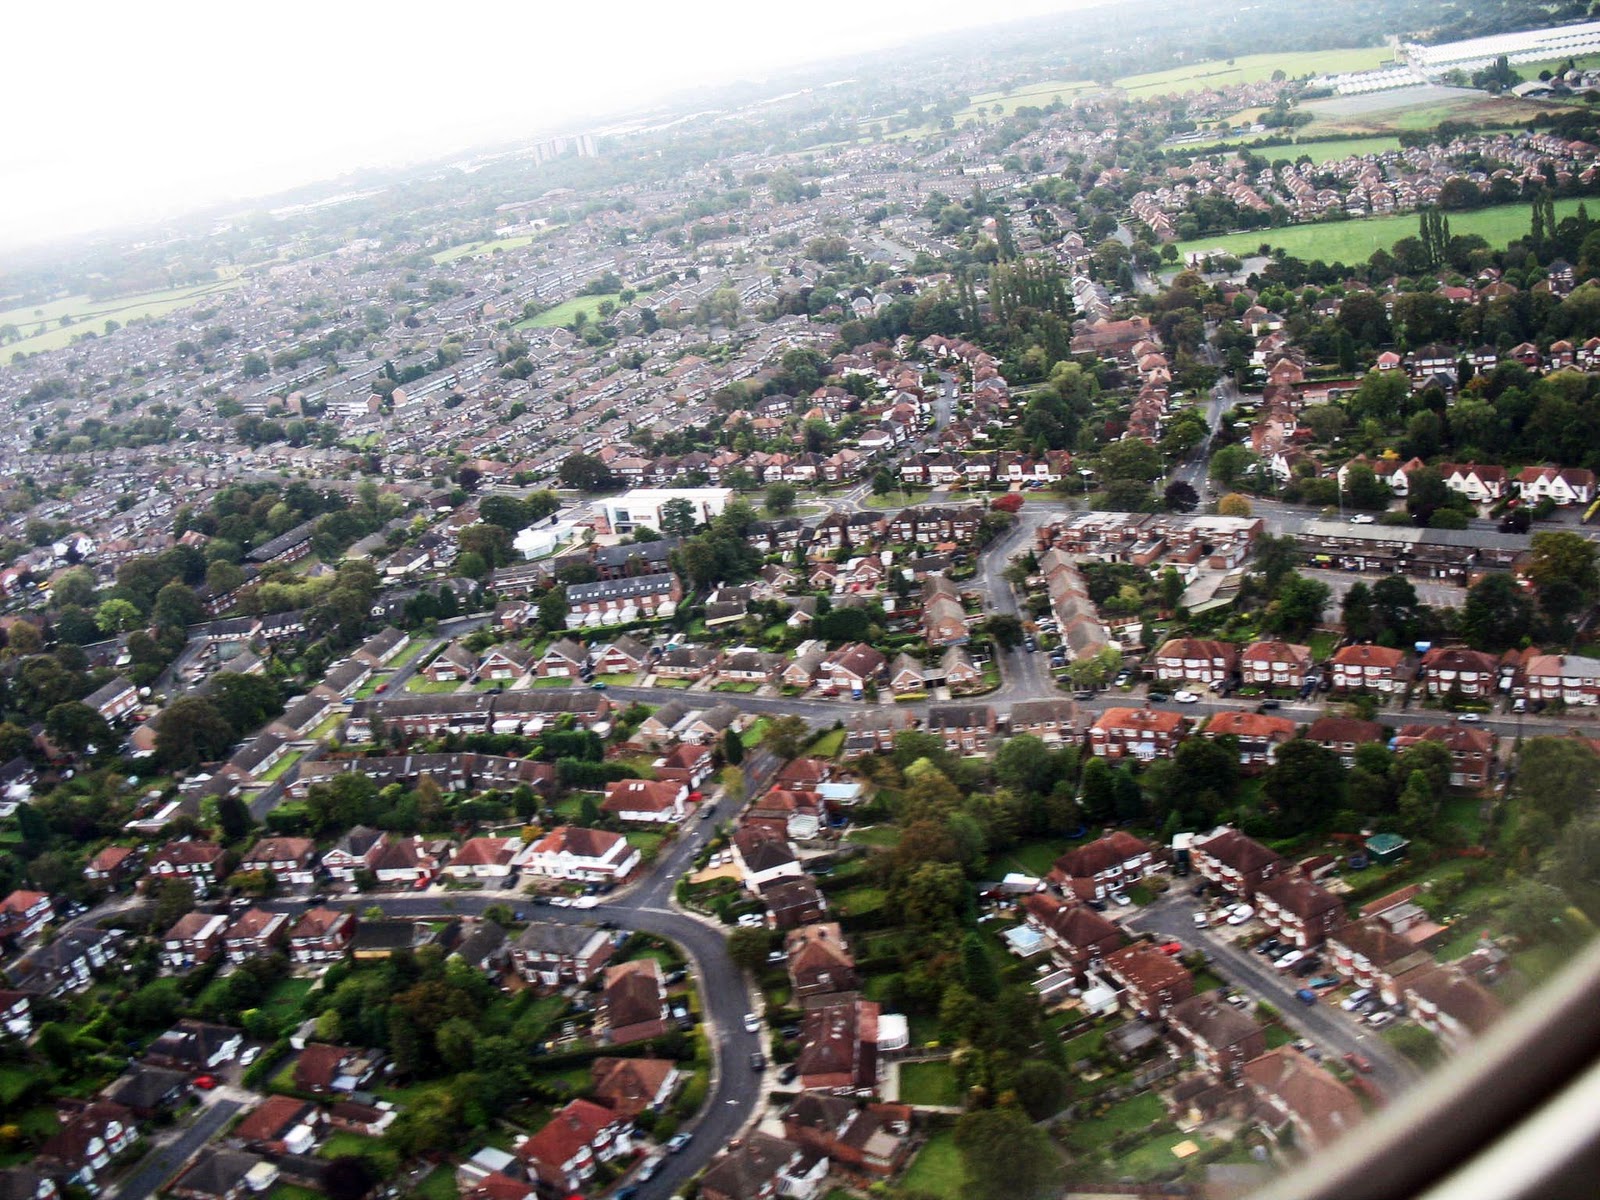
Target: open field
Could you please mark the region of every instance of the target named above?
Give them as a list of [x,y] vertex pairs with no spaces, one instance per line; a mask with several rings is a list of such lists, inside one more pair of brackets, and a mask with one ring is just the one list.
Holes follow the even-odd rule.
[[1400,148],[1397,137],[1385,135],[1350,139],[1312,140],[1298,143],[1256,147],[1250,144],[1253,135],[1230,137],[1192,147],[1169,147],[1176,151],[1189,151],[1199,154],[1235,147],[1249,149],[1252,153],[1273,162],[1283,158],[1293,162],[1307,154],[1316,165],[1349,157],[1380,153]]
[[1269,80],[1274,71],[1282,69],[1290,79],[1312,75],[1350,72],[1377,68],[1393,57],[1386,47],[1365,48],[1253,55],[1227,60],[1214,60],[1154,73],[1130,76],[1116,80],[1114,84],[1132,96],[1140,97]]
[[1048,105],[1058,96],[1065,102],[1070,101],[1075,94],[1096,89],[1098,85],[1088,80],[1064,81],[1051,80],[1031,84],[1004,92],[992,91],[972,96],[970,104],[953,114],[957,123],[976,115],[979,106],[992,111],[996,104],[1002,105],[1005,116],[1009,116],[1019,107],[1031,106],[1043,108]]
[[[1401,238],[1418,236],[1420,218],[1414,213],[1374,218],[1309,224],[1198,239],[1177,245],[1180,253],[1221,249],[1239,256],[1253,254],[1263,242],[1303,260],[1352,263],[1365,260],[1378,248],[1388,249]],[[1508,241],[1529,231],[1531,218],[1528,205],[1521,203],[1448,214],[1451,234],[1479,234],[1494,248],[1503,248]],[[1555,201],[1558,220],[1575,213],[1581,198],[1568,198]]]
[[1312,115],[1314,119],[1300,134],[1309,139],[1330,134],[1378,134],[1431,129],[1445,119],[1470,121],[1476,125],[1511,126],[1552,109],[1548,104],[1507,97],[1496,97],[1476,90],[1444,87],[1430,84],[1356,96],[1341,96],[1302,104],[1298,110]]
[[[103,336],[105,320],[115,320],[123,324],[136,319],[159,317],[191,305],[206,297],[227,291],[237,286],[237,280],[228,279],[191,287],[143,293],[125,297],[95,300],[87,296],[74,296],[34,306],[23,306],[0,312],[0,325],[13,324],[26,336],[3,347],[7,358],[14,352],[32,353],[60,348],[70,344],[73,338],[90,331]],[[62,317],[71,317],[72,324],[62,327],[59,323]]]
[[1575,68],[1581,70],[1592,70],[1600,68],[1600,55],[1588,55],[1572,58],[1552,59],[1526,63],[1512,63],[1512,70],[1523,76],[1526,81],[1535,81],[1539,79],[1541,71],[1548,71],[1554,74],[1557,69],[1570,61]]
[[522,248],[538,240],[555,227],[552,227],[525,235],[518,235],[456,246],[432,255],[432,261],[437,265],[443,265],[467,257],[493,254],[497,251],[506,251]]
[[902,1063],[900,1067],[900,1101],[905,1104],[954,1107],[962,1103],[961,1092],[950,1064],[944,1061]]
[[535,316],[517,323],[516,328],[550,328],[568,325],[575,319],[578,312],[583,311],[591,321],[598,319],[598,307],[601,302],[608,300],[615,304],[619,302],[618,294],[599,295],[578,297],[562,303]]

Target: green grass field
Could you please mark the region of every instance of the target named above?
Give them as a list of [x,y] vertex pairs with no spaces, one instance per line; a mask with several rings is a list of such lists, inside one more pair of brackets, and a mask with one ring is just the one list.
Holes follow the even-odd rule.
[[534,328],[551,328],[569,325],[575,318],[578,312],[585,312],[590,321],[598,320],[598,305],[604,301],[610,301],[614,304],[619,303],[619,295],[614,293],[591,296],[578,297],[559,304],[531,318],[518,322],[515,327],[519,329]]
[[952,1200],[961,1200],[965,1193],[965,1173],[952,1131],[944,1130],[932,1135],[908,1168],[904,1180],[905,1190],[914,1193],[924,1193]]
[[[1253,254],[1264,242],[1302,260],[1353,263],[1366,260],[1378,248],[1390,249],[1401,238],[1419,236],[1420,217],[1415,213],[1382,217],[1300,225],[1228,235],[1178,243],[1179,253],[1219,249],[1241,256]],[[1451,234],[1477,234],[1484,237],[1492,248],[1501,249],[1512,239],[1528,233],[1531,221],[1529,206],[1521,203],[1448,214]],[[1555,201],[1558,221],[1575,213],[1581,198],[1568,198]]]
[[1288,146],[1267,147],[1257,152],[1273,162],[1282,157],[1297,162],[1302,155],[1309,155],[1313,163],[1320,165],[1327,162],[1340,160],[1350,157],[1381,153],[1399,148],[1398,138],[1386,136],[1364,138],[1307,142]]
[[551,230],[546,229],[532,234],[520,235],[461,245],[433,254],[432,259],[436,265],[442,265],[468,257],[492,254],[497,251],[505,251],[522,248],[538,240]]
[[[75,296],[38,305],[17,307],[0,312],[0,325],[15,324],[24,336],[2,348],[7,359],[15,352],[30,353],[56,349],[69,345],[75,337],[90,331],[103,336],[105,322],[112,319],[124,324],[136,319],[159,317],[192,305],[207,297],[223,293],[237,287],[236,278],[184,288],[148,292],[125,297],[97,300],[84,296]],[[70,317],[73,324],[63,327],[59,324],[61,317]]]
[[900,1066],[900,1102],[915,1105],[942,1106],[960,1106],[961,1094],[949,1062],[907,1062]]
[[953,114],[957,124],[977,114],[978,107],[986,108],[991,114],[996,103],[1003,107],[1005,117],[1009,116],[1019,107],[1031,106],[1043,108],[1059,96],[1066,103],[1078,92],[1093,90],[1099,85],[1087,80],[1066,81],[1051,80],[1027,85],[1006,92],[992,91],[972,96],[970,104]]
[[1334,134],[1363,134],[1376,135],[1401,131],[1431,129],[1444,119],[1470,121],[1482,127],[1503,128],[1523,122],[1535,115],[1552,111],[1552,104],[1470,91],[1444,99],[1415,96],[1402,91],[1395,94],[1395,106],[1350,113],[1342,112],[1340,100],[1314,101],[1302,105],[1299,109],[1315,119],[1301,131],[1301,137],[1308,141]]
[[1166,1115],[1161,1098],[1152,1093],[1146,1093],[1115,1105],[1102,1116],[1079,1122],[1070,1129],[1066,1139],[1071,1149],[1082,1154],[1097,1154],[1118,1135],[1143,1128]]
[[1365,48],[1253,55],[1226,61],[1214,60],[1161,72],[1123,77],[1114,83],[1134,98],[1268,80],[1275,70],[1282,69],[1290,79],[1311,75],[1351,72],[1376,68],[1392,58],[1386,46]]

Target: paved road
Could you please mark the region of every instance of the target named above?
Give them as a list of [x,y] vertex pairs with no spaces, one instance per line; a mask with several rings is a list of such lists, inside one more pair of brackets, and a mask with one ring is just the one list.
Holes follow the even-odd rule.
[[239,1101],[218,1097],[205,1106],[190,1125],[169,1142],[154,1149],[110,1194],[118,1200],[143,1200],[152,1195],[193,1155],[222,1130],[243,1106]]
[[1299,980],[1276,971],[1264,957],[1236,947],[1226,940],[1225,929],[1196,929],[1192,917],[1200,906],[1181,883],[1163,898],[1124,921],[1129,928],[1183,941],[1188,946],[1201,946],[1210,956],[1213,969],[1226,980],[1251,994],[1272,1004],[1290,1027],[1317,1044],[1327,1054],[1338,1057],[1348,1052],[1359,1052],[1373,1063],[1374,1071],[1370,1077],[1390,1100],[1420,1079],[1422,1075],[1391,1048],[1381,1035],[1357,1023],[1335,1004],[1304,1005],[1293,996]]

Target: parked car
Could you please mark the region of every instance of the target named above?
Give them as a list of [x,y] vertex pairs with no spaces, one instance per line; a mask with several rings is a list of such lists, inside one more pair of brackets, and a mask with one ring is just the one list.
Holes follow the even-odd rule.
[[1173,698],[1176,702],[1186,704],[1198,703],[1200,696],[1196,693],[1185,690],[1179,690],[1173,694]]
[[689,1132],[675,1134],[667,1143],[665,1147],[669,1154],[677,1154],[692,1140],[693,1134]]
[[1274,964],[1275,968],[1280,971],[1289,970],[1303,959],[1304,955],[1303,951],[1297,950],[1293,950],[1277,959]]
[[781,950],[776,950],[768,953],[767,962],[770,964],[779,964],[783,963],[787,960],[787,956],[785,952]]
[[1308,988],[1300,988],[1295,994],[1297,999],[1307,1005],[1314,1005],[1317,1001],[1317,996],[1316,992]]
[[1281,703],[1276,700],[1268,699],[1260,702],[1257,706],[1257,712],[1264,712],[1276,710],[1281,707]]
[[1197,912],[1193,914],[1194,925],[1198,928],[1206,928],[1210,925],[1206,914],[1202,912]]
[[1479,714],[1472,712],[1457,713],[1456,720],[1459,723],[1479,723],[1482,719]]
[[1361,1073],[1371,1073],[1374,1068],[1370,1060],[1356,1052],[1352,1051],[1346,1053],[1342,1056],[1345,1062]]
[[798,1067],[794,1064],[789,1064],[779,1073],[778,1080],[780,1084],[790,1084],[798,1077]]
[[590,684],[591,690],[600,691],[607,690],[609,685],[604,681],[598,680]]
[[1128,683],[1131,678],[1131,672],[1125,669],[1120,671],[1115,677],[1113,681],[1115,686],[1122,686]]
[[1123,907],[1130,906],[1132,902],[1130,898],[1124,893],[1120,892],[1111,892],[1110,897],[1111,901],[1117,905]]
[[197,1089],[207,1091],[215,1089],[218,1085],[218,1081],[213,1075],[207,1074],[203,1074],[196,1077],[192,1082],[192,1086]]
[[1369,998],[1372,994],[1370,989],[1362,988],[1351,993],[1346,999],[1341,1002],[1341,1007],[1344,1011],[1351,1012],[1355,1011],[1363,1001]]
[[761,1026],[761,1021],[759,1015],[753,1012],[747,1012],[744,1016],[743,1021],[744,1027],[747,1032],[754,1033],[758,1032]]
[[255,1062],[262,1052],[262,1047],[258,1045],[254,1045],[245,1049],[239,1059],[240,1066],[248,1066]]
[[1181,955],[1184,951],[1183,944],[1179,941],[1174,940],[1162,944],[1158,947],[1160,951],[1171,956]]
[[1255,913],[1252,907],[1248,905],[1238,905],[1228,912],[1227,923],[1231,925],[1243,925],[1254,917]]
[[1269,936],[1255,947],[1255,952],[1262,955],[1269,955],[1280,949],[1282,944],[1276,936]]
[[1366,1017],[1366,1024],[1374,1028],[1383,1028],[1396,1020],[1395,1015],[1387,1010],[1382,1010],[1371,1014]]
[[658,1171],[664,1159],[664,1155],[658,1153],[645,1159],[639,1168],[635,1178],[642,1182],[651,1180]]
[[1330,974],[1317,976],[1309,980],[1307,986],[1318,989],[1338,986],[1341,981],[1341,976]]
[[764,1054],[758,1050],[750,1054],[749,1059],[751,1069],[758,1072],[763,1071],[766,1065],[766,1060]]
[[1152,691],[1147,693],[1147,701],[1155,703],[1166,702],[1169,698],[1168,694],[1158,691]]
[[1359,513],[1350,518],[1350,523],[1355,524],[1371,524],[1375,523],[1375,519],[1371,514]]

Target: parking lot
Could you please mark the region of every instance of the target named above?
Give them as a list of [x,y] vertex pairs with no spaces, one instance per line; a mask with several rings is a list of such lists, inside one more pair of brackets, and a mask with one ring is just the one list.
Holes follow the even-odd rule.
[[1358,1056],[1373,1068],[1366,1076],[1390,1099],[1417,1081],[1421,1073],[1391,1047],[1378,1030],[1366,1024],[1362,1017],[1344,1011],[1338,1001],[1350,990],[1345,987],[1322,989],[1316,1003],[1305,1004],[1295,996],[1312,977],[1336,974],[1324,964],[1307,977],[1298,977],[1290,970],[1278,971],[1270,958],[1250,949],[1267,934],[1254,918],[1238,925],[1209,923],[1203,928],[1196,926],[1193,915],[1205,905],[1191,894],[1190,881],[1181,881],[1164,896],[1124,921],[1130,931],[1148,933],[1163,941],[1175,939],[1208,953],[1211,969],[1242,994],[1268,1003],[1281,1014],[1284,1024],[1315,1045],[1325,1059],[1343,1059],[1346,1054]]

